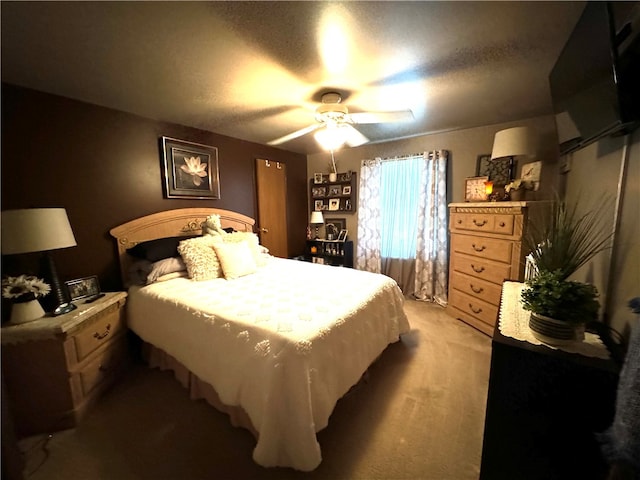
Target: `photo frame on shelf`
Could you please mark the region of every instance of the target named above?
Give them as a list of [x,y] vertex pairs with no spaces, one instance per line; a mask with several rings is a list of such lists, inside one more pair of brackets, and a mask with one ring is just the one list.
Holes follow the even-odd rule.
[[163,165],[163,184],[165,198],[206,199],[220,199],[220,190],[218,166],[218,148],[211,146],[185,141],[163,136],[161,140],[161,153]]
[[341,230],[338,236],[338,241],[343,242],[345,242],[347,238],[348,232],[348,230],[344,229],[342,230]]
[[345,195],[350,195],[351,193],[351,186],[349,185],[344,185],[342,189],[342,194]]
[[346,218],[325,218],[325,229],[329,227],[330,224],[332,226],[332,230],[337,234],[343,230],[346,229]]
[[317,184],[322,184],[323,182],[323,174],[321,173],[314,173],[314,183]]
[[341,193],[341,188],[338,184],[338,186],[333,186],[329,187],[329,196],[339,196]]
[[68,281],[64,282],[69,292],[72,301],[89,297],[99,296],[101,292],[98,277],[94,275]]
[[313,187],[312,190],[312,196],[315,197],[325,197],[326,195],[326,187]]
[[476,170],[475,175],[477,177],[486,176],[493,182],[495,186],[503,186],[510,183],[513,178],[514,164],[512,157],[499,158],[492,160],[491,158],[491,154],[482,154],[477,156]]
[[340,206],[340,199],[336,198],[330,198],[329,201],[329,206],[328,210],[333,211],[335,211],[339,210]]

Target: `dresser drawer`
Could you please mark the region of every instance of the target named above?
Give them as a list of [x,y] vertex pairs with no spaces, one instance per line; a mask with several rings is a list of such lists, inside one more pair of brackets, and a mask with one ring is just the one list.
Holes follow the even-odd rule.
[[501,293],[501,285],[493,283],[474,277],[457,272],[452,272],[451,277],[451,288],[455,289],[474,297],[478,298],[494,305],[499,305]]
[[462,273],[479,278],[501,285],[505,279],[510,279],[511,265],[497,262],[477,257],[461,254],[456,254],[451,259],[451,263],[453,271]]
[[464,235],[452,234],[451,239],[452,250],[455,252],[481,257],[506,263],[511,263],[512,257],[512,248],[513,244],[511,241],[470,235]]
[[76,353],[76,361],[80,362],[102,345],[106,343],[113,337],[125,329],[124,314],[124,310],[116,305],[112,305],[109,309],[105,310],[97,319],[86,326],[74,336],[74,340]]
[[478,212],[480,213],[451,213],[451,231],[470,231],[501,234],[506,235],[513,235],[514,231],[514,216],[507,214],[495,214]]
[[470,315],[490,325],[495,325],[499,307],[454,289],[450,291],[449,300],[452,304],[455,307],[466,314]]

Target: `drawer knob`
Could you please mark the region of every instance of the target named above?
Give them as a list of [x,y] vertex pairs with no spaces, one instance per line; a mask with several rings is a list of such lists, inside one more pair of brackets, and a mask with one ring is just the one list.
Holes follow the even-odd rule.
[[474,306],[470,303],[469,302],[469,307],[472,312],[476,314],[478,314],[482,312],[482,308],[474,308]]
[[500,222],[499,225],[501,227],[505,227],[506,223],[505,225],[505,222]]
[[457,222],[457,224],[462,224],[462,220],[460,219],[458,219]]
[[484,289],[481,287],[474,287],[474,285],[472,284],[470,284],[470,287],[472,291],[478,294],[482,292]]
[[474,218],[473,222],[476,226],[480,227],[484,226],[487,222],[486,220],[479,221],[475,219]]
[[101,334],[99,332],[95,332],[93,336],[95,338],[99,340],[106,338],[109,335],[111,327],[111,324],[107,324],[105,331]]
[[484,245],[478,246],[474,243],[475,244],[472,244],[473,249],[478,252],[483,252],[486,247]]
[[486,269],[483,266],[477,267],[475,265],[471,264],[471,268],[477,273],[480,273],[484,271]]

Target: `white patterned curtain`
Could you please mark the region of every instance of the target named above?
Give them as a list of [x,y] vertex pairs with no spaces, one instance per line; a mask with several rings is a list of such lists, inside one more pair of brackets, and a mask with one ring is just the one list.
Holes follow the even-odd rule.
[[[355,266],[359,269],[385,274],[395,279],[406,294],[412,294],[418,299],[446,305],[447,299],[448,253],[446,176],[448,151],[441,150],[412,156],[387,159],[366,160],[362,162],[359,196],[358,246]],[[384,199],[389,197],[385,175],[395,175],[394,169],[383,168],[383,163],[407,160],[419,160],[419,166],[406,181],[407,188],[418,188],[417,207],[411,228],[415,227],[415,254],[394,255],[381,253],[389,250],[386,245],[382,245],[383,238],[398,236],[398,226],[395,221],[400,211],[407,211],[402,195],[398,195],[397,202],[385,205]],[[401,233],[406,233],[409,227],[405,219],[405,226]],[[385,233],[384,228],[396,229]],[[414,175],[419,177],[416,183]]]
[[381,273],[381,218],[380,204],[381,172],[381,159],[377,158],[373,160],[366,160],[362,162],[359,185],[358,214],[358,223],[356,269],[377,273]]

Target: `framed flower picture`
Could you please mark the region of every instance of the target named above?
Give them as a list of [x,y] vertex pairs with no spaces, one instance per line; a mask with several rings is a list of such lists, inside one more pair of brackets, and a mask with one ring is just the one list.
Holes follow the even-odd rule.
[[216,147],[194,143],[162,136],[161,143],[163,170],[164,190],[165,198],[214,199],[220,199],[220,191],[218,167],[218,151]]

